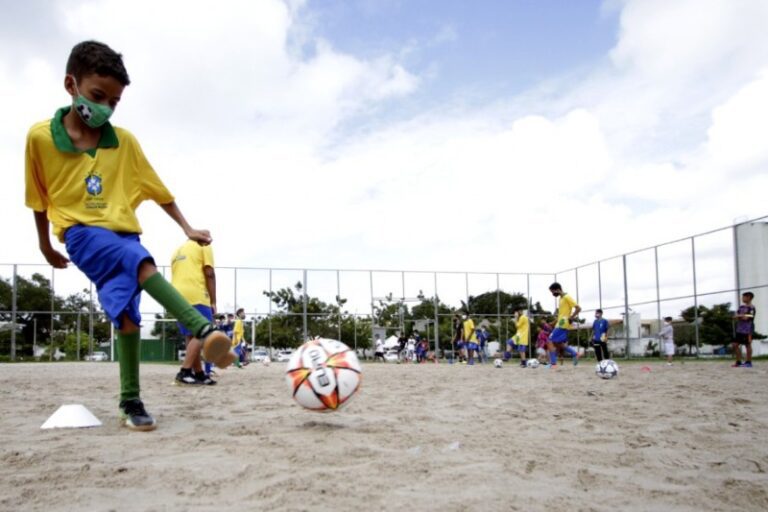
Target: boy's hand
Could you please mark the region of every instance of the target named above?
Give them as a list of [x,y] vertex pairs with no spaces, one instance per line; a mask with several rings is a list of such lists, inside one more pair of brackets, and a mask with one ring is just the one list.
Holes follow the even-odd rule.
[[189,239],[196,241],[201,245],[208,245],[212,242],[212,238],[208,230],[201,230],[191,229],[186,233]]
[[62,269],[67,268],[68,264],[70,260],[60,253],[51,247],[40,249],[46,260],[51,266],[55,268]]

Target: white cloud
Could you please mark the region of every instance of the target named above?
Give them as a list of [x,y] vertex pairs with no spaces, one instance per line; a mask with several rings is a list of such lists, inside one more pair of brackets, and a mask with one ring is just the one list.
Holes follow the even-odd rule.
[[758,167],[758,171],[767,172],[766,163],[768,163],[768,146],[765,142],[765,135],[768,131],[768,67],[757,79],[745,86],[723,104],[715,108],[712,113],[712,123],[708,131],[707,157],[711,159],[712,165],[721,166],[727,171],[749,170],[753,167]]
[[[727,223],[736,216],[765,214],[759,192],[765,189],[768,155],[760,138],[767,128],[768,11],[764,2],[689,1],[671,2],[636,0],[622,2],[618,42],[600,67],[578,80],[554,78],[543,87],[513,98],[489,98],[486,107],[472,110],[453,104],[392,123],[375,115],[422,87],[424,74],[400,62],[401,48],[368,60],[335,50],[330,42],[314,38],[301,15],[313,6],[275,1],[227,3],[226,9],[199,2],[119,2],[108,0],[62,5],[62,30],[72,42],[88,37],[102,38],[124,54],[132,79],[115,121],[133,130],[193,224],[214,230],[219,263],[228,265],[549,271]],[[4,249],[4,260],[40,261],[33,238],[31,216],[20,206],[23,129],[67,99],[61,89],[62,51],[37,54],[12,75],[10,49],[0,49],[0,94],[17,99],[8,106],[11,123],[2,123],[0,157],[4,167],[18,170],[0,193],[9,216],[22,219],[9,235],[20,242]],[[139,213],[147,232],[143,240],[163,262],[182,236],[154,205],[144,205]],[[358,133],[349,128],[362,118],[375,120]]]

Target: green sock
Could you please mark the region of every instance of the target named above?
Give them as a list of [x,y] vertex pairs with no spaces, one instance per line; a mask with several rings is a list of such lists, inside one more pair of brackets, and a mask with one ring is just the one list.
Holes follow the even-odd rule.
[[121,401],[135,399],[139,399],[140,395],[139,372],[140,348],[140,331],[128,334],[118,333],[116,346],[120,369]]
[[144,290],[161,305],[167,310],[184,326],[198,338],[202,331],[210,325],[210,322],[193,307],[160,273],[156,273],[150,277],[141,285]]

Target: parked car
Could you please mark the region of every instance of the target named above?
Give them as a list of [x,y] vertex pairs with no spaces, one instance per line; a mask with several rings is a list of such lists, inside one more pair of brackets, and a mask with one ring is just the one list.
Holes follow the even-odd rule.
[[277,352],[276,361],[279,362],[288,362],[293,353],[293,349],[284,349],[286,350],[281,350]]
[[109,357],[107,353],[102,351],[96,351],[91,354],[87,354],[84,358],[85,361],[108,361]]
[[260,349],[256,349],[252,354],[252,360],[255,362],[262,362],[268,357],[268,353],[266,350]]

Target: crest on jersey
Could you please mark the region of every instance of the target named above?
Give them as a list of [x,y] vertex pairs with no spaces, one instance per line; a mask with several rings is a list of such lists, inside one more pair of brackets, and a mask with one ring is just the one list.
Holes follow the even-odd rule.
[[85,178],[86,189],[88,193],[93,196],[96,196],[101,194],[103,190],[102,183],[102,178],[98,174],[92,173]]

